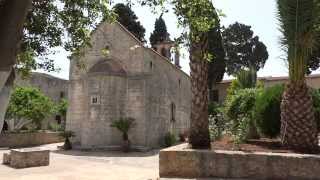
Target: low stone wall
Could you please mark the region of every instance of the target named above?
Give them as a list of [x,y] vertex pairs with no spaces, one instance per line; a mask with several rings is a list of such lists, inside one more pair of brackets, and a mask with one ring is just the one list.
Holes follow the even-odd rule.
[[314,155],[293,154],[273,153],[247,153],[239,151],[221,151],[199,150],[195,150],[187,149],[187,144],[183,144],[160,151],[159,160],[159,172],[161,178],[234,178],[257,179],[267,179],[288,180],[286,179],[294,180],[302,179],[306,180],[310,179],[319,179],[320,175],[320,155]]
[[9,148],[18,147],[27,147],[40,145],[54,143],[63,142],[63,138],[59,137],[59,133],[51,132],[37,132],[33,133],[9,133],[1,134],[0,137],[0,147],[11,147]]

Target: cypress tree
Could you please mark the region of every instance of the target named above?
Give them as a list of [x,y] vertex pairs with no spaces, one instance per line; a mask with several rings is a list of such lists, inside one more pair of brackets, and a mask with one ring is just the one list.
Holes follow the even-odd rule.
[[155,24],[155,28],[153,32],[150,37],[150,44],[151,44],[153,48],[153,46],[158,43],[163,42],[169,39],[169,32],[168,34],[166,24],[163,18],[162,17],[162,13],[161,15],[157,20],[156,18]]

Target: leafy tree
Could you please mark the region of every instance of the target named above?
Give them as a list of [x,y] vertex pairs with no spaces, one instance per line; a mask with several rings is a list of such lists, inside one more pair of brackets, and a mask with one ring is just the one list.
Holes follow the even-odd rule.
[[226,70],[225,55],[224,46],[223,48],[222,37],[219,23],[219,19],[218,15],[216,15],[217,27],[216,27],[209,31],[209,40],[208,44],[209,48],[209,53],[213,56],[211,61],[209,63],[208,78],[208,82],[209,88],[211,91],[215,83],[220,82],[223,78],[224,74]]
[[133,12],[129,6],[121,3],[117,3],[113,8],[114,11],[117,15],[117,20],[124,26],[138,39],[142,42],[146,42],[145,37],[144,39],[145,33],[145,29],[138,20],[138,18],[134,12]]
[[307,151],[311,151],[318,148],[318,144],[317,127],[314,115],[313,101],[305,81],[305,76],[307,72],[307,65],[310,58],[317,48],[319,42],[320,12],[320,2],[313,0],[277,0],[280,28],[283,35],[281,42],[287,53],[287,59],[289,67],[289,83],[285,89],[281,104],[281,137],[283,145],[287,146],[293,149]]
[[39,90],[34,88],[26,87],[17,87],[14,91],[10,99],[9,107],[8,108],[6,115],[9,118],[20,120],[22,120],[27,123],[28,122],[33,123],[39,130],[41,127],[41,122],[47,117],[53,114],[54,112],[54,104],[51,99],[46,96]]
[[223,37],[224,47],[226,52],[226,56],[227,74],[232,75],[237,74],[239,70],[244,69],[253,69],[257,71],[261,68],[263,68],[265,63],[268,58],[268,54],[267,49],[263,42],[259,41],[259,36],[253,36],[254,34],[250,26],[248,26],[237,22],[231,25],[223,31]]
[[56,112],[62,116],[65,117],[67,113],[68,103],[66,99],[62,99],[58,104],[57,102],[56,108]]
[[142,5],[149,5],[153,7],[160,6],[164,7],[164,4],[168,3],[174,6],[174,11],[177,16],[179,25],[187,29],[188,34],[184,34],[183,38],[188,46],[190,55],[191,83],[192,96],[190,132],[189,141],[193,149],[210,149],[211,146],[210,141],[208,114],[208,64],[210,60],[208,43],[210,30],[216,27],[217,24],[216,19],[217,13],[211,1],[207,0],[178,0],[180,1],[172,0],[142,0]]
[[166,24],[162,16],[163,15],[162,13],[160,17],[156,19],[153,33],[151,33],[150,38],[150,43],[152,47],[156,44],[162,42],[163,42],[169,39],[169,32],[168,34]]
[[[0,94],[4,94],[12,88],[13,75],[14,73],[13,68],[18,67],[25,76],[33,69],[40,68],[50,71],[55,70],[52,60],[46,58],[49,53],[52,53],[51,48],[62,46],[68,51],[72,51],[74,55],[80,55],[80,47],[89,45],[90,33],[102,19],[109,20],[114,20],[114,14],[110,9],[109,0],[83,0],[79,1],[65,0],[0,0],[0,52],[1,56],[0,69],[1,78],[0,79]],[[6,110],[6,105],[9,99],[1,99],[2,108],[0,108],[0,115],[4,114]],[[0,116],[0,127],[2,127],[3,117]],[[41,60],[35,62],[36,57]]]

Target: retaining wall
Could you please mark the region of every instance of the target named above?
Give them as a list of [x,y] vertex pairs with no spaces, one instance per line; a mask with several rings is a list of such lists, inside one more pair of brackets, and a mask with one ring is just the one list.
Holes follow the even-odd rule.
[[63,138],[59,137],[59,133],[53,132],[36,132],[34,133],[5,133],[0,135],[0,147],[25,147],[41,145],[46,144],[54,143],[63,142]]
[[187,148],[187,144],[183,144],[160,151],[159,160],[159,172],[161,178],[233,178],[256,179],[298,180],[302,179],[306,180],[320,179],[320,155],[291,154],[277,153],[249,153],[238,151],[221,151],[199,150],[192,150]]

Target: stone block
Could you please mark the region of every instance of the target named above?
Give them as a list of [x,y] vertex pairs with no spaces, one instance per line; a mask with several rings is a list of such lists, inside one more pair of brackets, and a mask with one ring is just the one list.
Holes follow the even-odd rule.
[[26,168],[30,167],[47,166],[49,165],[49,161],[50,159],[49,155],[50,151],[48,150],[42,150],[38,148],[26,148],[24,149],[15,149],[11,150],[10,159],[10,166],[14,168]]
[[10,164],[10,154],[6,153],[4,153],[3,156],[3,164],[8,165]]

